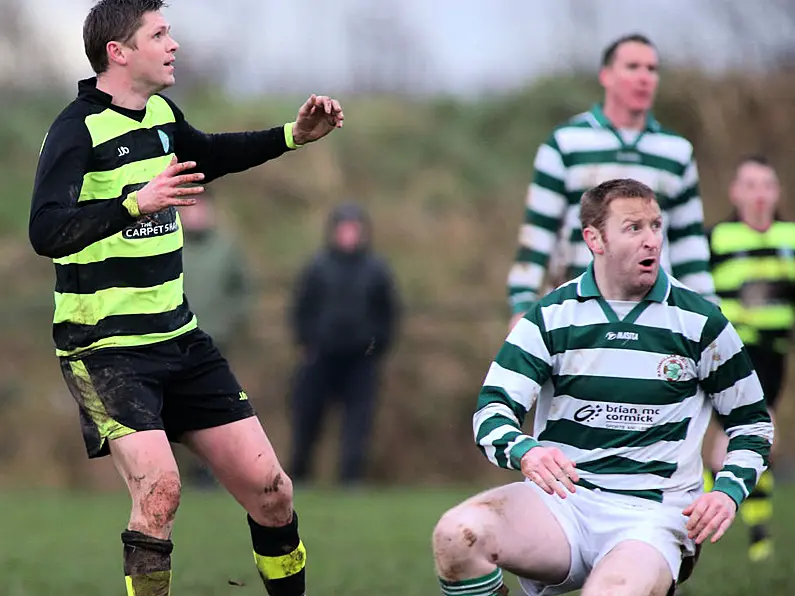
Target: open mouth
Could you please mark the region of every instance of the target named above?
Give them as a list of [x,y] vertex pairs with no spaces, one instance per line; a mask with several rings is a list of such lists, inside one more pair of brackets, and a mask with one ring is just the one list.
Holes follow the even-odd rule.
[[640,261],[641,266],[645,268],[651,268],[657,260],[653,258],[648,258]]

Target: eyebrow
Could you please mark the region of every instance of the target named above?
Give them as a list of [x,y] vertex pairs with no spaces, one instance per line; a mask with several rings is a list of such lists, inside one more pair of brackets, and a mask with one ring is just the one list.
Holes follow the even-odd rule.
[[655,216],[651,218],[647,218],[642,216],[638,217],[625,217],[622,221],[622,225],[630,223],[641,223],[646,221],[655,222],[662,221],[662,214]]

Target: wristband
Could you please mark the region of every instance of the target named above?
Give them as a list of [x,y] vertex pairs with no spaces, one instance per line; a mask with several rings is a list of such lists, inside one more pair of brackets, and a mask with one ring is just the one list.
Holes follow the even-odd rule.
[[141,216],[141,215],[137,200],[137,192],[129,193],[122,203],[125,208],[132,217],[137,218]]
[[292,149],[296,149],[302,146],[295,143],[293,136],[293,127],[296,122],[291,122],[284,125],[284,134],[285,142],[288,148]]

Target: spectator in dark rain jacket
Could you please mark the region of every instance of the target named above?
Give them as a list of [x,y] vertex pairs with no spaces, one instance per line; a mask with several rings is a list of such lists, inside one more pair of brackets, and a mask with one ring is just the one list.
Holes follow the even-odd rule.
[[335,397],[343,409],[341,457],[339,476],[340,482],[347,485],[360,483],[364,476],[378,391],[380,365],[393,340],[398,316],[398,297],[392,273],[387,263],[371,250],[372,228],[367,212],[357,205],[348,203],[335,208],[328,219],[327,245],[316,253],[303,269],[297,281],[291,315],[291,323],[302,357],[297,373],[292,402],[292,478],[297,482],[308,480],[315,445],[320,434],[323,421]]

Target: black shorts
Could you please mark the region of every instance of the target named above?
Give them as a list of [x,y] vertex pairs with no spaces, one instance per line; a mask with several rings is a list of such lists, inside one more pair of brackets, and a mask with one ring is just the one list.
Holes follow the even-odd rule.
[[751,345],[745,347],[755,369],[764,393],[767,406],[770,410],[774,410],[778,398],[781,392],[784,382],[786,366],[786,355],[771,350]]
[[70,391],[78,404],[83,435],[89,459],[109,455],[109,441],[142,430],[164,430],[171,441],[178,442],[183,432],[219,426],[252,416],[256,413],[226,361],[206,333],[198,329],[172,340],[138,348],[116,348],[100,350],[84,356],[61,358],[61,369]]

